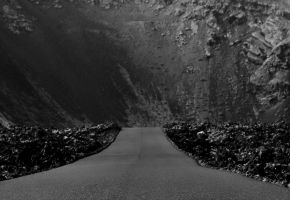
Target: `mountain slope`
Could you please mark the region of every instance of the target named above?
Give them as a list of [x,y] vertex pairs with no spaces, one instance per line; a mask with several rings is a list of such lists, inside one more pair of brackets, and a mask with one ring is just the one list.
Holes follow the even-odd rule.
[[[35,19],[32,23],[33,30],[28,32],[24,31],[11,33],[10,31],[5,29],[1,31],[1,43],[5,49],[18,64],[13,74],[19,73],[19,77],[8,77],[3,74],[5,82],[16,82],[20,79],[29,76],[32,81],[38,83],[36,90],[43,90],[64,110],[68,113],[71,118],[82,121],[86,120],[95,122],[106,120],[116,120],[126,124],[126,111],[128,107],[133,105],[136,100],[136,96],[128,82],[123,76],[120,68],[123,66],[130,67],[131,63],[129,63],[126,53],[121,47],[112,43],[106,34],[110,34],[117,35],[114,31],[102,25],[91,21],[85,17],[74,7],[69,4],[61,10],[42,8],[33,4],[28,1],[18,2],[21,7],[20,12],[24,11],[27,18]],[[19,115],[11,108],[12,106],[19,107],[19,103],[15,103],[11,106],[6,106],[5,113],[11,117],[11,121],[22,122],[15,117]],[[54,123],[58,118],[42,111],[37,111],[32,113],[38,117],[44,115]],[[19,90],[11,89],[11,94],[17,96],[25,85],[18,82]],[[38,98],[31,100],[31,104],[41,104]],[[34,116],[23,116],[23,119],[34,120]],[[20,109],[24,110],[29,107],[28,102]],[[4,70],[10,66],[2,65]],[[34,91],[30,87],[27,91]],[[45,105],[39,105],[42,109]],[[35,119],[39,123],[41,120]]]
[[[158,0],[136,1],[99,0],[95,1],[83,0],[66,1],[6,0],[1,2],[0,37],[3,58],[12,60],[19,78],[4,76],[2,81],[21,86],[18,90],[10,88],[10,92],[14,97],[4,94],[0,97],[12,103],[2,106],[0,113],[8,120],[14,122],[29,121],[35,123],[63,125],[96,122],[107,120],[115,120],[127,125],[158,125],[175,118],[190,119],[200,121],[208,119],[214,121],[237,120],[257,120],[274,121],[280,119],[289,119],[289,56],[290,20],[289,3],[284,0],[274,2],[263,0],[221,0],[198,0],[164,1]],[[13,101],[21,92],[24,81],[33,88],[27,89],[26,95],[30,97],[34,95],[34,99],[18,102]],[[13,107],[17,107],[24,114],[19,116]],[[8,64],[1,65],[4,71]],[[6,91],[4,85],[0,91]],[[45,115],[45,119],[38,118]]]
[[210,119],[214,121],[235,120],[257,120],[274,121],[280,119],[289,119],[289,65],[288,60],[289,28],[289,6],[287,1],[264,1],[260,0],[236,1],[225,0],[221,1],[209,0],[181,1],[152,1],[117,4],[112,1],[106,2],[100,5],[106,9],[105,13],[117,21],[114,26],[129,36],[127,48],[131,53],[137,65],[154,72],[157,82],[170,105],[170,109],[176,117],[199,120]]

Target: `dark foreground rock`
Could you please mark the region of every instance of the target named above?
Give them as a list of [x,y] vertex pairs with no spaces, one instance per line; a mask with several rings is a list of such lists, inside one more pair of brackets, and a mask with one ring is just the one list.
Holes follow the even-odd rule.
[[172,123],[164,126],[165,133],[177,146],[177,147],[193,156],[202,166],[206,166],[228,170],[261,180],[265,182],[270,182],[290,187],[290,141],[289,124],[284,123],[264,124],[257,123],[253,124],[226,123],[219,125],[214,125],[209,123],[199,124],[191,124],[190,123]]
[[24,127],[16,126],[9,129],[0,126],[0,180],[5,180],[49,169],[70,163],[84,157],[100,151],[110,145],[115,140],[121,128],[117,125],[112,123],[108,123],[102,124],[88,128],[80,128],[59,130],[57,129],[46,129],[38,127]]

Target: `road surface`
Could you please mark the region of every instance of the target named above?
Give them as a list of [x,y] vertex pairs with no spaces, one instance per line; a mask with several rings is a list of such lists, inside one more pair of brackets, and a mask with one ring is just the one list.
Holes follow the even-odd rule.
[[0,200],[97,200],[196,200],[290,200],[290,190],[285,188],[270,184],[257,181],[232,173],[200,167],[192,160],[177,150],[171,145],[163,134],[160,128],[130,128],[122,131],[115,142],[107,149],[97,155],[91,156],[69,165],[48,171],[7,181],[0,182]]

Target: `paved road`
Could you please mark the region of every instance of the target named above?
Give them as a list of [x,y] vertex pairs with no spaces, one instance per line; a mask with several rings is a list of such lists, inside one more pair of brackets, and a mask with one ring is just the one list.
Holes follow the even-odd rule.
[[204,168],[197,166],[194,161],[175,149],[166,139],[159,128],[134,128],[123,130],[114,144],[100,154],[89,157],[69,165],[45,172],[8,181],[0,182],[0,200],[91,200],[146,200],[233,200],[290,200],[290,190],[270,184],[260,182],[238,175],[226,172]]

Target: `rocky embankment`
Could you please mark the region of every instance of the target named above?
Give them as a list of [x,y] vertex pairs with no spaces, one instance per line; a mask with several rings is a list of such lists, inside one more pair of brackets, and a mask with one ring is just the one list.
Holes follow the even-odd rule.
[[100,151],[110,145],[116,138],[121,128],[118,125],[111,123],[102,124],[88,128],[65,129],[61,130],[57,129],[46,129],[38,127],[24,127],[16,126],[9,129],[2,127],[0,129],[0,181],[10,179],[29,174],[46,170],[70,163],[84,157]]
[[210,167],[227,170],[242,174],[266,182],[270,182],[285,186],[290,188],[290,141],[289,124],[281,122],[267,125],[258,123],[252,124],[224,123],[225,124],[215,125],[207,123],[201,124],[177,123],[166,124],[164,128],[166,135],[176,144],[178,148],[188,153],[196,159],[199,164]]

